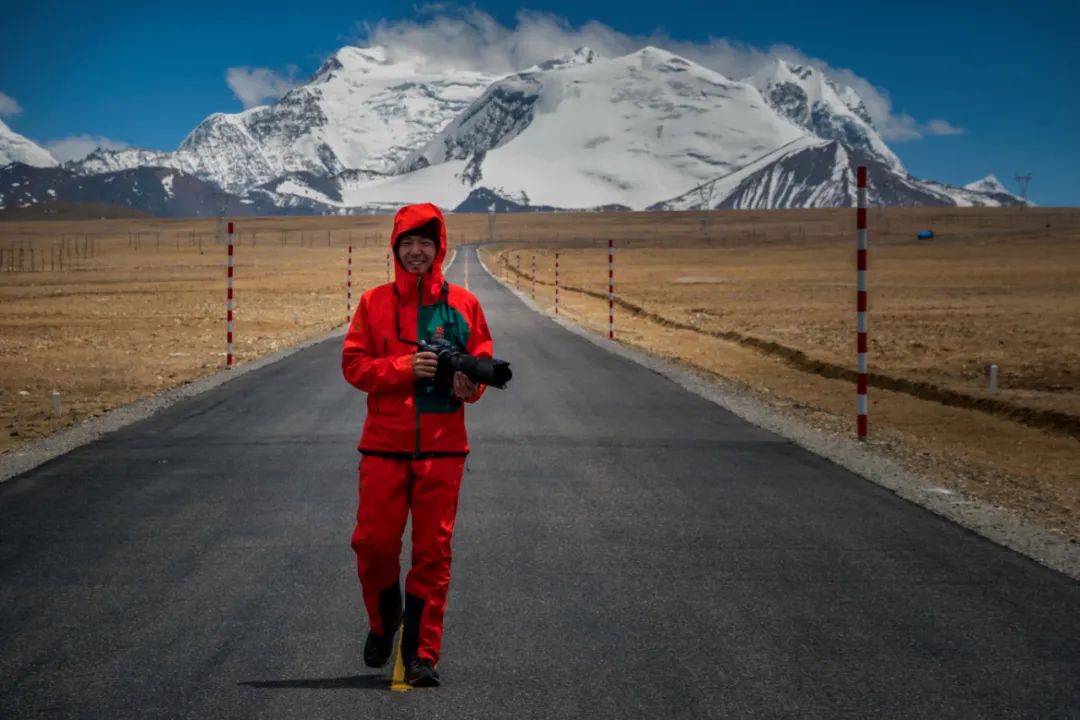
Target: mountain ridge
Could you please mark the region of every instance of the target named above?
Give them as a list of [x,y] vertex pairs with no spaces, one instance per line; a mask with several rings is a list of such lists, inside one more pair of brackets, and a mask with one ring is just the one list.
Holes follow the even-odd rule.
[[813,67],[773,59],[742,80],[735,80],[654,45],[614,58],[603,58],[586,46],[504,77],[451,69],[433,72],[417,58],[400,57],[387,48],[346,46],[329,56],[308,80],[269,105],[207,116],[173,152],[142,150],[99,151],[62,167],[85,177],[139,168],[166,167],[213,185],[245,206],[272,207],[274,212],[362,213],[388,211],[403,203],[430,200],[446,208],[473,207],[486,196],[520,209],[767,207],[831,207],[855,203],[844,175],[858,162],[871,167],[871,204],[1010,205],[1021,200],[987,178],[962,188],[912,177],[881,137],[857,91]]

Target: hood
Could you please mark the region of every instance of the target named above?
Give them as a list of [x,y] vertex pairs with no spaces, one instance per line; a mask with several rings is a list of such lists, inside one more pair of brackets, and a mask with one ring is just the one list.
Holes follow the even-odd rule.
[[437,298],[444,284],[442,265],[447,249],[447,236],[444,218],[438,207],[429,203],[403,206],[396,214],[390,240],[390,250],[394,257],[395,277],[394,281],[400,298],[415,302],[417,284],[416,275],[408,271],[401,265],[394,248],[399,237],[434,220],[439,225],[439,242],[434,262],[430,271],[424,274],[423,289],[423,298],[427,303]]

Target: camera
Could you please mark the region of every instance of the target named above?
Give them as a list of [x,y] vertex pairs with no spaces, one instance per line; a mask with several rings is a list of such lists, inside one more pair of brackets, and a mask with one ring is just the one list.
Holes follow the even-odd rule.
[[430,341],[421,341],[417,344],[419,351],[434,353],[437,357],[437,367],[435,377],[431,380],[436,386],[451,387],[455,372],[462,372],[473,382],[504,389],[512,377],[509,362],[492,358],[477,357],[462,351],[452,342],[444,338],[438,337]]

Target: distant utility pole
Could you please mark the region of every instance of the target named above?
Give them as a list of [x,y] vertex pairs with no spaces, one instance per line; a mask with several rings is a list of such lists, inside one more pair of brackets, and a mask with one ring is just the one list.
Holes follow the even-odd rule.
[[1021,209],[1027,205],[1027,199],[1028,186],[1032,178],[1032,174],[1027,174],[1025,175],[1017,175],[1015,179],[1019,187],[1022,201]]

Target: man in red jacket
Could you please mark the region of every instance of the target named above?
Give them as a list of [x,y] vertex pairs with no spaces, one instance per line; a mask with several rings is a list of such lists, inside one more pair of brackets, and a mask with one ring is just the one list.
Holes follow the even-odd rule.
[[[403,625],[402,648],[406,682],[414,686],[435,686],[450,573],[451,542],[464,463],[468,448],[462,403],[477,402],[485,388],[457,372],[450,387],[432,383],[438,362],[435,353],[419,352],[413,343],[443,337],[471,355],[492,358],[493,343],[479,302],[467,289],[445,282],[441,266],[447,250],[445,222],[439,209],[430,203],[402,207],[395,217],[391,240],[395,261],[395,281],[371,289],[362,296],[345,339],[342,358],[343,376],[367,395],[367,415],[360,441],[359,501],[352,543],[370,628],[363,650],[367,666],[383,667],[392,653],[396,627]],[[399,558],[407,515],[412,510],[412,563],[405,584],[404,608],[401,595]]]

